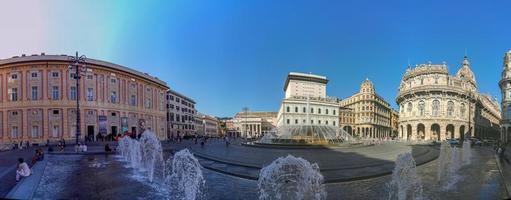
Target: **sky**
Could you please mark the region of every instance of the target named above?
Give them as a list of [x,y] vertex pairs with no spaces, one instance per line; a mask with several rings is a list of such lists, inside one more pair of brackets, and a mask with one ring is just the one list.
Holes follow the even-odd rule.
[[209,1],[191,0],[141,1],[64,0],[44,1],[5,0],[0,2],[0,59],[23,54],[63,54],[74,55],[75,50],[90,58],[108,61],[148,73],[166,82],[170,88],[195,100],[198,112],[223,117],[232,116],[246,106],[253,111],[277,111],[284,96],[283,86],[288,73],[292,71],[325,75],[330,81],[327,86],[327,95],[345,99],[357,92],[363,80],[368,78],[374,83],[377,93],[397,109],[395,101],[399,84],[408,64],[435,63],[446,62],[451,73],[455,73],[461,65],[465,52],[469,58],[480,92],[487,93],[500,99],[499,82],[504,53],[511,49],[510,1],[472,1],[468,0],[436,1],[410,0],[396,1],[336,0],[243,0]]

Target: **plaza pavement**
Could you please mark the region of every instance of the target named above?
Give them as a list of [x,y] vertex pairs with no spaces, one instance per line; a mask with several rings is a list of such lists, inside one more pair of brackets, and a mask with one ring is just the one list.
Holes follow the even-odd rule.
[[16,185],[15,176],[16,167],[18,162],[18,158],[23,158],[29,165],[35,152],[36,147],[31,147],[27,149],[5,151],[0,153],[0,197],[6,196],[9,191]]
[[511,146],[509,145],[505,148],[507,149],[505,152],[506,156],[504,156],[508,159],[507,161],[499,158],[495,153],[495,159],[497,163],[497,165],[502,176],[505,188],[508,196],[511,197],[511,150]]
[[198,159],[201,165],[206,168],[218,172],[243,178],[257,180],[258,178],[260,169],[269,164],[279,157],[284,157],[288,155],[292,155],[296,157],[301,157],[312,163],[317,163],[320,167],[321,172],[325,177],[325,182],[339,182],[363,179],[390,174],[394,167],[394,162],[398,154],[411,151],[418,165],[423,164],[438,158],[438,146],[401,144],[397,143],[377,145],[364,147],[344,148],[299,149],[274,149],[242,146],[239,141],[226,147],[224,142],[218,141],[210,141],[203,146],[189,142],[184,142],[174,145],[178,150],[184,148],[189,148]]

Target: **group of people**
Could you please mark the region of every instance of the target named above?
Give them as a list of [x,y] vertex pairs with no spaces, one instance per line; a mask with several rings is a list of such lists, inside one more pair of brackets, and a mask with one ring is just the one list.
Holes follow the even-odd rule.
[[88,147],[87,146],[85,143],[79,143],[75,145],[75,152],[87,152]]
[[509,161],[505,153],[506,149],[505,144],[498,142],[496,143],[495,143],[493,148],[496,153],[501,160],[505,160],[508,164],[509,162]]
[[35,150],[35,153],[33,157],[32,158],[31,166],[35,165],[37,163],[35,162],[42,161],[44,158],[44,150],[43,152],[42,148],[39,148]]
[[30,142],[28,141],[24,141],[26,142],[20,141],[19,143],[15,141],[12,144],[12,150],[21,149],[28,148],[30,146]]

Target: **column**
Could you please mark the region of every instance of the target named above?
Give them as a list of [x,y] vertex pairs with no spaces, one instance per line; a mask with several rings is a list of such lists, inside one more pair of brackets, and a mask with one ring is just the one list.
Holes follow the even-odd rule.
[[24,109],[20,110],[22,116],[21,123],[21,127],[19,127],[21,131],[23,140],[30,139],[30,137],[28,135],[28,122],[27,113],[27,109]]

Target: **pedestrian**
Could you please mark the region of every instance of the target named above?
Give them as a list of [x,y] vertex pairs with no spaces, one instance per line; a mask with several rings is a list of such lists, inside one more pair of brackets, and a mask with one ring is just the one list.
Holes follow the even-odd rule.
[[23,177],[27,177],[31,175],[31,171],[28,165],[24,160],[23,158],[19,158],[18,161],[18,167],[16,171],[16,182],[19,182],[20,178]]
[[225,138],[226,147],[229,147],[229,141],[230,143],[229,138],[227,135]]
[[108,143],[105,145],[105,152],[111,152],[112,150],[110,147]]

